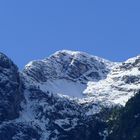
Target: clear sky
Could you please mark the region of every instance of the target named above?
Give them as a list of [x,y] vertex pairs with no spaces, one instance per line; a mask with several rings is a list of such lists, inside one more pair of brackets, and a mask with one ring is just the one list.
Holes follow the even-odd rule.
[[43,58],[48,56],[54,52],[58,50],[66,49],[83,51],[106,58],[113,61],[121,61],[125,60],[130,57],[140,54],[140,0],[74,0],[0,0],[0,51],[6,54],[21,68],[31,60]]

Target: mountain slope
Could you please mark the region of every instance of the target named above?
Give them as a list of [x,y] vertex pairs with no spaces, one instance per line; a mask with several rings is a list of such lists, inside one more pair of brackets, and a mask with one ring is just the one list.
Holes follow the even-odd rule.
[[60,79],[64,78],[72,81],[78,81],[81,83],[87,83],[87,81],[92,80],[97,81],[106,77],[111,67],[114,63],[95,56],[89,55],[85,53],[81,52],[77,52],[64,50],[63,51],[59,51],[52,55],[50,57],[43,60],[33,61],[31,62],[25,67],[24,72],[25,73],[36,81],[42,82],[46,82],[47,80]]
[[87,90],[86,88],[85,93],[90,94],[90,96],[92,96],[99,99],[100,98],[102,102],[110,101],[111,102],[114,104],[119,104],[124,106],[128,100],[129,99],[137,92],[138,92],[140,85],[140,57],[138,56],[134,58],[132,58],[121,64],[117,65],[114,67],[113,68],[107,76],[107,78],[99,81],[100,82],[89,82],[88,85]]
[[23,71],[24,76],[28,77],[28,85],[31,84],[38,85],[41,89],[46,91],[46,89],[49,90],[54,93],[59,93],[64,95],[68,95],[71,97],[76,97],[81,98],[84,96],[83,93],[86,88],[88,80],[89,81],[98,81],[101,79],[107,78],[106,77],[114,63],[111,62],[100,58],[95,56],[92,56],[82,52],[77,52],[62,50],[64,51],[59,51],[52,55],[50,57],[43,60],[33,61],[28,64]]

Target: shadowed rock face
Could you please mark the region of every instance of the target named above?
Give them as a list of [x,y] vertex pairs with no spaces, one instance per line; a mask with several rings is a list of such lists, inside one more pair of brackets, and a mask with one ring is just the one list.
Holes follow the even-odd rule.
[[21,87],[19,74],[17,66],[5,55],[1,53],[0,54],[0,121],[3,121],[16,118],[18,116],[20,107],[21,95]]
[[31,140],[35,139],[36,140],[40,140],[40,137],[39,130],[35,130],[35,129],[28,125],[24,125],[23,123],[16,123],[18,124],[12,123],[8,123],[4,125],[0,128],[0,140]]

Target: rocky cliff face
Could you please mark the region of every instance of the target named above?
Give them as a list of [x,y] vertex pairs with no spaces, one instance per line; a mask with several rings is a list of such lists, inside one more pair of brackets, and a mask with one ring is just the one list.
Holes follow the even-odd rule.
[[78,81],[82,83],[86,83],[90,80],[92,80],[97,81],[106,77],[114,63],[100,58],[95,56],[92,56],[82,52],[64,51],[66,50],[62,51],[59,51],[52,55],[50,57],[43,60],[33,61],[31,62],[27,65],[26,66],[23,72],[27,74],[27,75],[31,77],[35,80],[41,82],[45,82],[51,79],[66,79],[74,81]]
[[21,91],[22,93],[20,78],[17,66],[6,56],[4,54],[0,53],[0,121],[4,121],[14,119],[19,116],[20,105],[22,98]]
[[123,63],[116,63],[94,56],[81,52],[65,51],[59,51],[44,60],[33,61],[26,65],[24,70],[20,73],[14,63],[2,53],[0,55],[0,140],[11,140],[84,140],[90,140],[94,139],[99,140],[105,140],[109,132],[108,127],[108,118],[112,112],[113,108],[119,108],[125,105],[128,100],[139,90],[140,78],[140,65],[139,56],[128,60]]

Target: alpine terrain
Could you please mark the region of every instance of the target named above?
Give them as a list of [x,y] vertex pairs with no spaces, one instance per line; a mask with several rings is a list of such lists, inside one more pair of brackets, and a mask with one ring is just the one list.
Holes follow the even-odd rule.
[[7,56],[0,52],[0,140],[134,140],[140,140],[140,95],[139,91],[140,87],[140,56],[135,57],[123,62],[113,62],[82,52],[63,50],[55,53],[49,57],[42,60],[37,60],[29,62],[22,71],[19,71],[17,67]]

